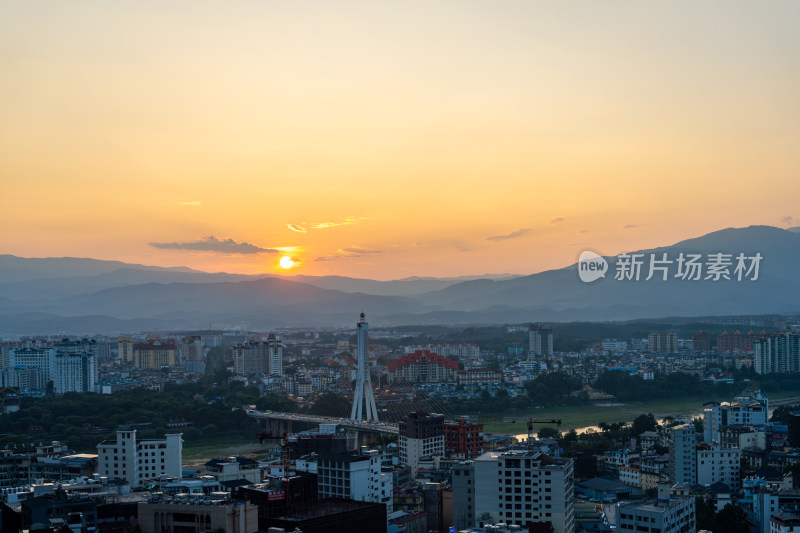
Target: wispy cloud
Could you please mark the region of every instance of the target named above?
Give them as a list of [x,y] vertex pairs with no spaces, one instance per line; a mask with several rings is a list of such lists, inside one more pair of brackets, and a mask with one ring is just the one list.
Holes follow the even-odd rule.
[[201,206],[202,202],[197,200],[194,200],[190,201],[183,201],[179,202],[179,205],[186,206]]
[[559,223],[565,221],[565,218],[563,217],[558,217],[549,221],[552,224]]
[[278,253],[278,249],[264,248],[245,242],[238,243],[232,239],[219,239],[212,235],[205,237],[199,241],[185,242],[152,242],[148,245],[160,249],[184,250],[195,251],[203,251],[227,254],[247,254],[270,253]]
[[348,258],[361,257],[366,255],[379,254],[384,253],[383,250],[376,250],[357,247],[350,247],[348,248],[342,248],[338,250],[336,254],[326,256],[322,256],[315,258],[315,261],[329,261]]
[[311,226],[312,229],[326,229],[328,228],[346,225],[351,225],[356,223],[360,220],[364,220],[364,217],[359,217],[347,216],[344,220],[336,222],[325,222],[313,224]]
[[361,217],[349,216],[339,221],[328,221],[309,224],[305,222],[294,224],[287,224],[288,229],[300,233],[307,233],[309,229],[313,230],[326,229],[341,226],[351,225],[367,219],[367,217]]
[[531,228],[522,228],[505,235],[501,235],[486,237],[486,240],[493,241],[498,241],[516,238],[522,236],[531,231]]
[[625,224],[623,228],[626,229],[631,229],[639,227],[639,225],[637,224]]

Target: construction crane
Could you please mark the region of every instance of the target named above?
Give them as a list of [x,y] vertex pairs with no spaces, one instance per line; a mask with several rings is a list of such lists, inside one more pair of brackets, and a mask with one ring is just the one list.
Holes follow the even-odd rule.
[[528,423],[527,421],[528,437],[527,444],[529,448],[532,446],[534,429],[534,424],[556,424],[560,428],[562,422],[561,419],[543,418],[529,418]]
[[288,436],[286,431],[279,435],[274,435],[265,431],[257,434],[256,436],[261,444],[263,444],[265,440],[280,440],[280,454],[283,471],[283,475],[282,479],[284,487],[287,505],[289,504],[290,496],[289,484],[290,477],[289,473],[290,465],[290,450]]

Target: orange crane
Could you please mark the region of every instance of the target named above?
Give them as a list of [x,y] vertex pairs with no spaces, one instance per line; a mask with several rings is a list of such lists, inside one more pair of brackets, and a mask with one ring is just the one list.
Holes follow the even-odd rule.
[[290,474],[289,476],[290,462],[290,450],[287,432],[284,432],[280,435],[274,435],[265,431],[257,434],[256,436],[261,444],[263,444],[265,440],[276,439],[280,439],[280,453],[283,471],[283,481],[287,505],[289,504],[290,494],[289,485]]

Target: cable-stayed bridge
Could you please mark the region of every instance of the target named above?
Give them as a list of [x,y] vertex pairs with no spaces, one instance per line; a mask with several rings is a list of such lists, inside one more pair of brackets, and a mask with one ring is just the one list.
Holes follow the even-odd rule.
[[[316,424],[335,424],[340,427],[347,429],[365,432],[383,433],[390,434],[398,434],[398,424],[369,421],[356,421],[344,418],[305,414],[276,412],[270,411],[260,411],[252,409],[247,409],[246,414],[258,420],[263,420],[266,427],[272,425],[275,429],[272,433],[277,434],[284,432],[291,433],[291,427],[293,422]],[[282,429],[274,427],[277,426]]]

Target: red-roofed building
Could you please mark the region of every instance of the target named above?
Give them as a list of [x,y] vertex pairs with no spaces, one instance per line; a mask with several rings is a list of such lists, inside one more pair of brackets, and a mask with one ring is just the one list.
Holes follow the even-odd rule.
[[457,378],[458,368],[457,362],[426,350],[420,350],[388,363],[389,381],[405,381],[413,383],[455,382]]
[[751,328],[746,334],[742,334],[739,330],[735,330],[732,335],[725,329],[721,334],[717,336],[717,353],[746,352],[752,352],[754,349],[754,344],[761,336],[766,335],[766,331],[762,330],[760,334],[755,334]]

